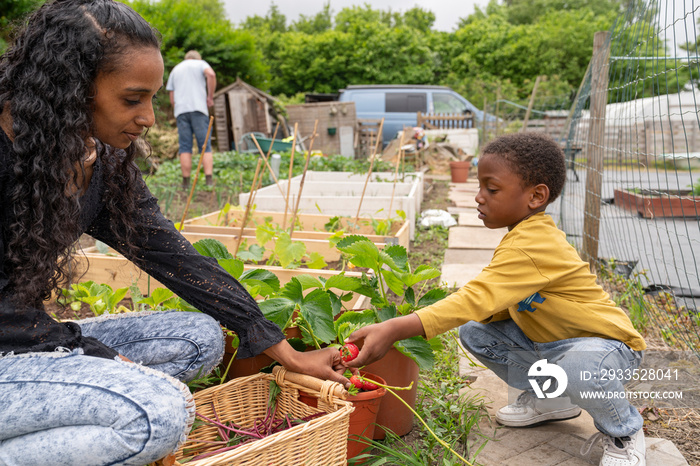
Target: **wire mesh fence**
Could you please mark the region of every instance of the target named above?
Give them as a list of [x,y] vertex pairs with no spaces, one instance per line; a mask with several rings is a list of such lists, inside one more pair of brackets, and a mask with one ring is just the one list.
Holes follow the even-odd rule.
[[499,101],[489,106],[488,112],[497,117],[483,122],[482,132],[487,140],[498,134],[520,130],[524,125],[528,131],[545,131],[561,142],[569,167],[567,183],[560,199],[550,207],[550,212],[584,259],[596,264],[618,287],[633,320],[664,345],[691,351],[700,359],[700,160],[700,69],[696,28],[699,5],[683,0],[633,1],[610,30],[597,35],[590,66],[573,102],[560,98],[561,106]]

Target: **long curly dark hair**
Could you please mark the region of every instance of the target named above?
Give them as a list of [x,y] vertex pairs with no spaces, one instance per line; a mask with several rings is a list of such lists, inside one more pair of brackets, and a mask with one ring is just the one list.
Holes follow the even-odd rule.
[[[96,92],[94,83],[98,73],[110,73],[125,65],[127,53],[135,48],[149,47],[160,48],[158,32],[128,6],[111,0],[58,0],[44,5],[32,14],[10,48],[0,59],[0,110],[9,106],[12,122],[14,158],[11,163],[16,183],[10,190],[10,199],[2,200],[12,206],[6,256],[12,271],[10,281],[17,304],[23,306],[41,306],[42,301],[49,298],[52,290],[65,283],[68,277],[72,246],[79,237],[79,194],[70,195],[84,168],[82,161],[86,153],[86,141],[93,132],[92,103]],[[106,191],[105,202],[113,220],[112,230],[122,243],[129,245],[135,231],[132,216],[136,209],[133,193],[139,179],[137,167],[133,162],[138,150],[133,144],[123,152],[98,143],[98,155],[103,166]]]

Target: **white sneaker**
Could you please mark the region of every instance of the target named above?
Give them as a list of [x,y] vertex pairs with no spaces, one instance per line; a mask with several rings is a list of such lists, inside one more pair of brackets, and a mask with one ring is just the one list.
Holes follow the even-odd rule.
[[618,438],[614,438],[600,432],[596,433],[585,442],[581,449],[582,456],[588,456],[594,444],[600,439],[603,446],[603,454],[599,466],[646,466],[645,451],[645,439],[643,429],[641,429],[631,436]]
[[534,394],[527,392],[523,392],[519,396],[515,403],[505,406],[498,410],[496,416],[496,420],[503,425],[513,427],[522,427],[538,425],[545,422],[570,419],[577,417],[581,414],[581,409],[579,406],[572,404],[568,397],[562,397],[547,399],[537,399]]

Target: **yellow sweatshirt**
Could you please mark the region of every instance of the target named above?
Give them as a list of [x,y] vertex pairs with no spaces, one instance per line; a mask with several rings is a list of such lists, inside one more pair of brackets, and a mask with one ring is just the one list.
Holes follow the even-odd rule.
[[645,350],[646,344],[623,310],[616,306],[609,296],[596,281],[596,276],[590,272],[588,263],[584,262],[573,247],[567,242],[564,232],[558,229],[551,217],[543,213],[538,213],[520,223],[506,234],[497,248],[490,263],[478,276],[456,292],[431,306],[416,311],[429,338],[472,320],[484,323],[511,318],[532,341],[541,343],[580,337],[597,337],[622,341],[635,350]]

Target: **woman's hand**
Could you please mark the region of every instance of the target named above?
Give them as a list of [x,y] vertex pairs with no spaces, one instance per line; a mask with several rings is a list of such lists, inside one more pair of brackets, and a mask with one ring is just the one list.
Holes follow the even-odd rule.
[[364,340],[358,356],[351,361],[344,364],[351,368],[358,368],[376,361],[384,357],[396,341],[402,340],[413,336],[424,335],[424,330],[421,322],[417,315],[411,314],[406,316],[390,319],[383,322],[360,328],[348,336],[345,343],[356,343]]
[[304,352],[296,351],[285,339],[277,344],[267,349],[264,353],[279,362],[287,369],[292,371],[309,375],[324,380],[331,380],[339,383],[346,388],[350,386],[349,380],[342,375],[346,368],[342,364],[339,352],[337,348],[325,348],[317,350]]

